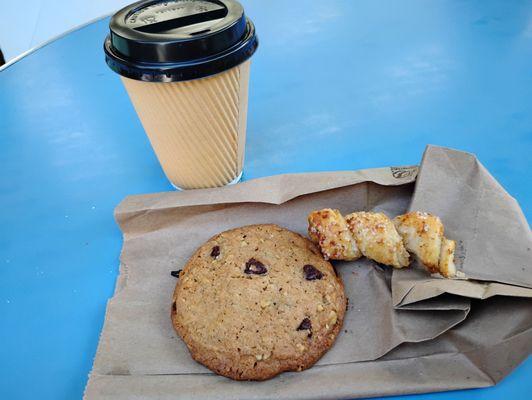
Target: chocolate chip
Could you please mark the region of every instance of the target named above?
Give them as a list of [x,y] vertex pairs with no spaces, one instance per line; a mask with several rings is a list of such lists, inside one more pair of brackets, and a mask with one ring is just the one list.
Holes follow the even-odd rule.
[[172,304],[172,312],[175,313],[176,313],[176,304],[174,301]]
[[322,279],[323,275],[324,274],[312,265],[308,264],[303,267],[304,274],[306,280],[317,280]]
[[298,327],[297,330],[311,330],[312,328],[311,320],[307,317],[305,318],[304,318]]
[[265,265],[261,262],[253,258],[250,258],[246,263],[244,272],[247,274],[253,274],[262,275],[267,273],[267,269]]
[[300,324],[297,329],[297,331],[306,330],[310,331],[309,332],[307,336],[308,338],[312,337],[312,327],[311,320],[307,317],[305,318],[304,318]]
[[218,246],[214,246],[211,251],[210,256],[213,258],[217,258],[220,254],[220,247]]
[[182,270],[174,270],[176,271],[171,271],[171,276],[176,277],[174,278],[179,278],[180,274]]

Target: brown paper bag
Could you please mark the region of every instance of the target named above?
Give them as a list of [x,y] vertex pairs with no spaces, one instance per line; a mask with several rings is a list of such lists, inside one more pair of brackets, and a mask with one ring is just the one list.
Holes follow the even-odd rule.
[[[121,270],[114,297],[110,300],[96,358],[85,395],[86,399],[149,398],[210,398],[223,399],[246,398],[350,398],[360,396],[409,393],[483,386],[493,384],[518,364],[531,350],[532,326],[532,310],[530,300],[501,297],[471,304],[470,295],[460,296],[440,285],[432,295],[424,295],[413,301],[402,302],[416,287],[415,271],[404,278],[366,259],[336,264],[350,300],[343,329],[334,346],[312,369],[299,373],[286,373],[266,382],[236,382],[217,376],[192,360],[184,344],[173,331],[169,316],[171,295],[176,282],[169,271],[181,268],[196,248],[211,236],[223,230],[251,223],[277,223],[302,234],[306,233],[306,216],[311,210],[326,207],[338,208],[345,213],[356,210],[379,210],[393,216],[404,212],[410,207],[418,167],[395,167],[350,172],[287,175],[261,179],[225,188],[127,197],[116,209],[116,218],[124,234]],[[430,153],[450,150],[432,147],[427,150],[421,171],[430,170]],[[467,254],[468,263],[474,263],[476,254]],[[427,282],[446,282],[423,275]],[[456,284],[479,284],[467,281],[450,281]],[[459,239],[469,244],[469,236],[463,234]],[[451,238],[460,232],[451,230],[446,234]],[[475,271],[473,267],[462,268],[466,272]],[[419,197],[420,183],[413,198]],[[515,273],[512,282],[521,277]],[[445,224],[451,215],[445,214]],[[522,288],[526,297],[529,289]]]
[[395,305],[402,306],[447,293],[481,299],[497,295],[532,297],[532,235],[527,222],[515,199],[506,192],[473,155],[441,147],[429,146],[424,155],[421,168],[417,178],[416,186],[409,209],[429,212],[439,216],[444,223],[446,236],[457,241],[456,267],[464,273],[468,281],[441,279],[435,279],[416,268],[394,271],[392,285]]

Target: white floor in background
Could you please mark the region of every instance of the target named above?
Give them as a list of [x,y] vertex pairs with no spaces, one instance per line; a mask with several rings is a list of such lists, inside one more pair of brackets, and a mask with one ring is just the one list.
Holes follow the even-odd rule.
[[7,61],[30,49],[39,45],[70,29],[83,24],[95,18],[111,13],[127,4],[134,2],[136,0],[26,0],[22,1],[0,0],[0,47]]

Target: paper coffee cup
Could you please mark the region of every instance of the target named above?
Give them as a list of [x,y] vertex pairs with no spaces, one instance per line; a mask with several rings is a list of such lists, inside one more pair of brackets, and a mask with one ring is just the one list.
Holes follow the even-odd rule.
[[258,42],[252,22],[245,17],[242,6],[234,0],[176,0],[172,1],[141,1],[123,9],[113,16],[104,48],[108,65],[119,74],[167,177],[177,189],[186,189],[215,187],[237,182],[242,174],[245,146],[250,58],[256,49]]

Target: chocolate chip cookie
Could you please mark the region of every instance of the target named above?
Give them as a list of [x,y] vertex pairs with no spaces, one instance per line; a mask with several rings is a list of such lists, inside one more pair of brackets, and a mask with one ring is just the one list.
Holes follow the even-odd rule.
[[220,233],[208,241],[197,250],[180,273],[173,297],[171,316],[174,327],[188,347],[193,358],[218,374],[237,380],[262,380],[270,378],[284,371],[300,371],[313,365],[332,345],[341,328],[346,308],[346,299],[342,283],[330,263],[324,260],[315,245],[304,237],[275,225],[250,225]]

